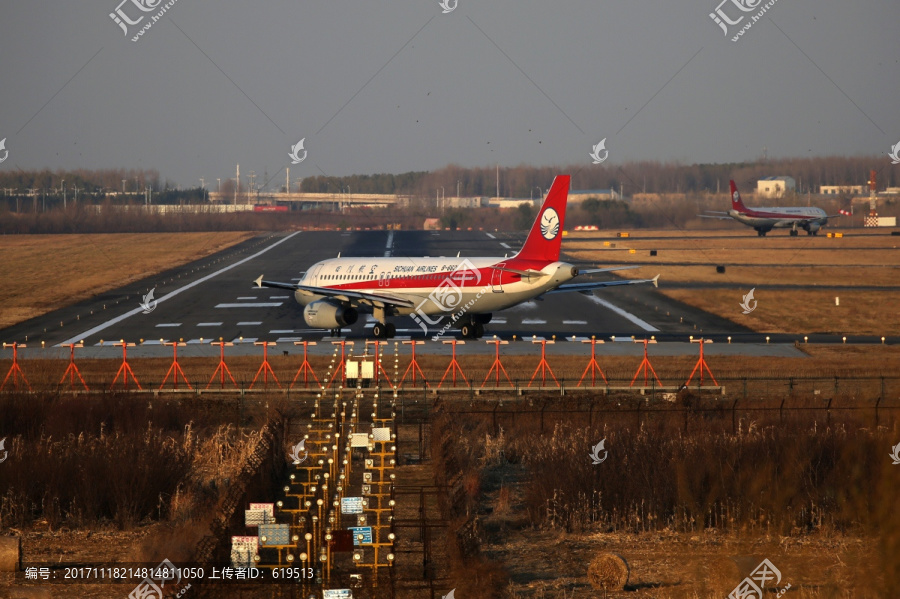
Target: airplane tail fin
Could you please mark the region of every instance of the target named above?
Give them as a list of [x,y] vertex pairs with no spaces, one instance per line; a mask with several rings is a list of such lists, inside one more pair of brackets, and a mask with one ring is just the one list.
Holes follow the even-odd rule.
[[746,212],[747,210],[746,206],[743,203],[739,192],[734,181],[730,179],[730,187],[732,208],[739,212]]
[[570,175],[557,175],[554,180],[525,242],[516,257],[525,260],[531,260],[551,262],[558,260],[560,252],[570,180]]

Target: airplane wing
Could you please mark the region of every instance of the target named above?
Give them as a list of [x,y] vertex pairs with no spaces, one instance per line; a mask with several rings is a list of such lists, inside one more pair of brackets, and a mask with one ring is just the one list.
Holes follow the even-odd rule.
[[[734,219],[730,216],[720,216],[714,215],[700,214],[699,217],[703,218],[707,218],[723,220],[732,220]],[[724,214],[728,214],[726,213],[721,213]]]
[[622,270],[626,270],[640,268],[640,265],[630,265],[628,266],[620,266],[603,268],[593,269],[588,269],[582,270],[580,267],[578,270],[578,275],[592,274],[615,271]]
[[321,287],[269,281],[262,280],[262,275],[253,282],[260,288],[265,287],[304,291],[314,295],[320,295],[351,303],[367,304],[378,307],[393,306],[412,308],[416,305],[410,301],[388,295],[376,294]]
[[549,290],[545,293],[573,292],[588,293],[593,290],[605,287],[636,284],[651,283],[657,288],[659,275],[657,276],[651,279],[636,280],[624,279],[620,279],[609,281],[600,281],[580,283],[566,284],[561,285],[553,289]]

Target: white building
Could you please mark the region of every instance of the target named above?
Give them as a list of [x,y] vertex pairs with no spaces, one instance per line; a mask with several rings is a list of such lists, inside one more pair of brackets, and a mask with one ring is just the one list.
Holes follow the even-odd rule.
[[796,182],[792,177],[786,176],[771,176],[757,181],[757,194],[759,197],[772,198],[781,198],[788,192],[794,192],[796,189]]
[[825,195],[862,195],[866,193],[867,185],[841,185],[829,186],[821,185],[819,193]]

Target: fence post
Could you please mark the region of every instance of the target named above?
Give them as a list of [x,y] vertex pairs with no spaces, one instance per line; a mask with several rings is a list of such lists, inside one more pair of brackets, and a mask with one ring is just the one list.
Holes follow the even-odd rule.
[[736,433],[736,406],[739,400],[735,398],[735,400],[732,407],[732,428],[733,426],[732,434]]

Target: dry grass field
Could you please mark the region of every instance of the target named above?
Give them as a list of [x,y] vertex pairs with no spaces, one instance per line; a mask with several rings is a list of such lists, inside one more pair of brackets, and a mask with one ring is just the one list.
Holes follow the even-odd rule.
[[[885,232],[849,231],[841,238],[799,236],[790,238],[786,232],[774,232],[765,238],[758,238],[749,228],[735,231],[635,231],[627,238],[617,238],[612,232],[573,233],[566,243],[567,252],[577,260],[602,264],[641,264],[645,267],[620,273],[625,277],[642,278],[660,274],[660,292],[670,297],[761,332],[784,332],[802,334],[817,332],[887,335],[900,331],[900,313],[894,305],[900,279],[900,239]],[[751,288],[755,288],[756,309],[750,315],[743,315],[738,303]],[[715,272],[718,265],[725,266],[725,273]],[[650,250],[657,250],[657,256],[650,256]]]
[[0,329],[179,265],[193,261],[243,241],[254,234],[249,232],[205,232],[199,233],[83,234],[63,235],[27,235],[5,236],[0,244],[0,279],[5,283],[0,290]]

